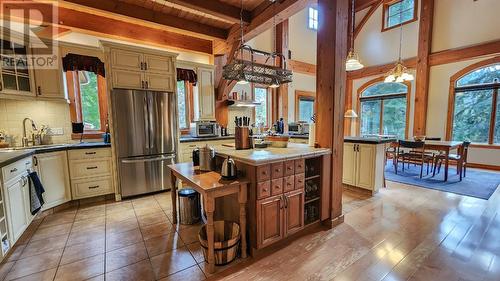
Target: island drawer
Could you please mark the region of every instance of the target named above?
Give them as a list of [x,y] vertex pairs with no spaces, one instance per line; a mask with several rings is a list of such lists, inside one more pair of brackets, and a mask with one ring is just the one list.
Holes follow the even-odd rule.
[[295,189],[303,189],[305,184],[305,174],[303,173],[299,174],[296,174],[295,177]]
[[305,159],[298,159],[296,160],[295,161],[295,174],[305,173]]
[[271,194],[271,182],[269,181],[265,181],[263,182],[257,183],[257,199],[263,199],[269,197]]
[[278,178],[280,179],[273,179],[271,182],[271,194],[272,196],[279,195],[283,193],[283,178]]
[[257,174],[256,179],[257,177],[257,182],[261,182],[266,181],[271,179],[271,167],[272,166],[268,165],[257,166]]
[[283,179],[284,183],[283,189],[285,193],[286,192],[293,191],[294,189],[295,183],[295,179],[294,175],[290,175],[292,176],[288,176]]
[[289,160],[284,162],[284,174],[285,176],[289,176],[294,175],[295,171],[295,161],[293,160]]
[[280,163],[273,163],[271,166],[271,171],[272,179],[276,179],[281,178],[284,176],[284,166],[283,162],[278,162]]

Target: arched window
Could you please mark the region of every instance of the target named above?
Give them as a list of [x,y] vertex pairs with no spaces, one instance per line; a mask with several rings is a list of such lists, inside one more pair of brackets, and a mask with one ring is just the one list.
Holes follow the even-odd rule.
[[498,95],[500,87],[500,57],[498,57],[470,66],[453,76],[451,80],[453,92],[451,94],[450,99],[449,120],[451,119],[451,127],[448,123],[448,138],[453,140],[460,141],[468,140],[473,142],[480,143],[496,144],[500,143],[500,101]]
[[369,82],[360,88],[358,92],[359,100],[360,124],[360,135],[393,135],[399,138],[403,138],[407,137],[408,104],[408,94],[410,91],[410,84],[404,83],[385,83],[380,78]]

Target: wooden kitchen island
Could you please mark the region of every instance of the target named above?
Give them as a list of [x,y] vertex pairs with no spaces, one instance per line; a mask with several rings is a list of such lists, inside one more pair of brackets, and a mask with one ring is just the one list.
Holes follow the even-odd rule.
[[[330,149],[310,147],[304,144],[289,143],[287,148],[275,148],[240,150],[220,145],[215,147],[219,163],[229,156],[235,160],[240,178],[248,182],[247,222],[249,249],[252,257],[274,246],[286,245],[294,236],[298,236],[314,225],[319,226],[322,221],[328,221],[330,217],[330,188],[328,188],[330,177],[329,168]],[[224,202],[226,211],[231,208],[226,207],[230,202]]]

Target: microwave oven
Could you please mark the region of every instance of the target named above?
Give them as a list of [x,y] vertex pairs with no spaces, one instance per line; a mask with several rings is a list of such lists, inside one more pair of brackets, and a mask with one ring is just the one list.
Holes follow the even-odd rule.
[[308,123],[300,122],[297,123],[293,122],[295,123],[289,123],[288,127],[288,131],[290,135],[304,135],[309,134],[309,125]]
[[213,122],[195,122],[190,124],[190,135],[193,137],[209,137],[218,136],[219,134],[219,127],[217,123]]

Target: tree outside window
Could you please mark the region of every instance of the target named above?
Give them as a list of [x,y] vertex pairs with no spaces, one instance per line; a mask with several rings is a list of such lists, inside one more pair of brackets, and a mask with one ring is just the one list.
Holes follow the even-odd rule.
[[85,130],[101,130],[101,125],[98,92],[97,77],[96,73],[85,71],[78,71],[80,91],[81,97],[81,104],[82,116]]
[[408,102],[407,97],[409,90],[409,85],[402,83],[382,83],[378,78],[376,82],[367,87],[363,87],[360,93],[360,135],[394,135],[401,139],[406,138],[407,126],[407,112]]
[[398,0],[400,1],[395,1],[384,3],[384,10],[383,29],[386,30],[416,20],[416,0]]
[[255,101],[260,103],[260,105],[256,106],[255,109],[255,120],[256,124],[261,125],[265,126],[263,127],[268,127],[269,123],[268,122],[268,92],[266,88],[262,88],[256,87],[254,88],[255,100]]
[[500,87],[500,63],[497,63],[476,69],[464,75],[455,82],[452,116],[453,118],[451,135],[453,140],[458,141],[469,141],[479,143],[495,144],[500,143],[500,104],[498,94]]
[[185,81],[177,81],[177,95],[179,127],[182,129],[184,129],[189,127],[187,113],[188,115],[187,108],[187,97]]

